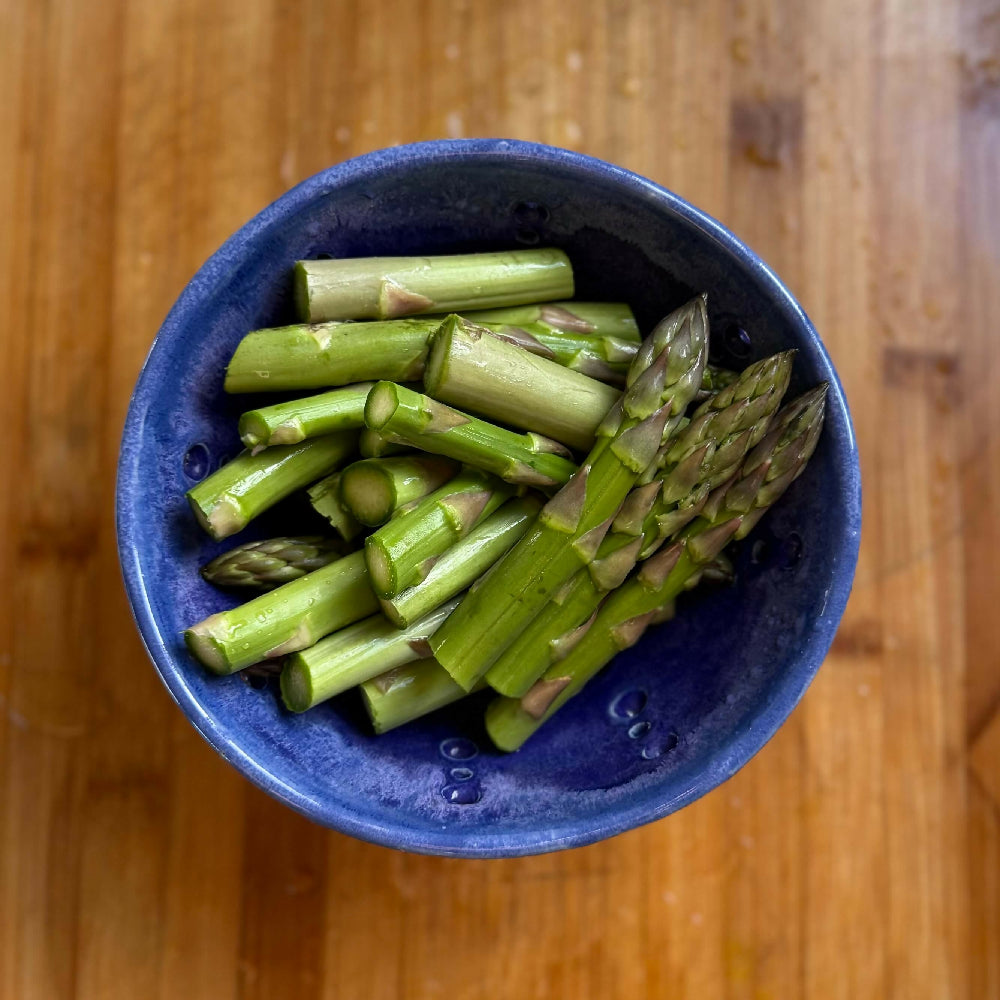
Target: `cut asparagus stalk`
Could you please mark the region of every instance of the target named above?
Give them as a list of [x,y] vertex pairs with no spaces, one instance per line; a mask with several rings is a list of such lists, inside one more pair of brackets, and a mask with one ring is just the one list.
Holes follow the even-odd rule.
[[630,386],[598,430],[598,440],[579,471],[542,511],[533,526],[479,586],[472,589],[433,643],[435,656],[463,688],[471,689],[555,593],[595,554],[617,510],[642,471],[650,464],[663,440],[669,438],[701,383],[708,337],[705,299],[700,296],[663,320],[641,346],[629,374]]
[[551,330],[539,324],[516,327],[508,325],[484,323],[479,325],[495,337],[524,349],[533,354],[552,361],[569,370],[575,371],[610,385],[623,386],[628,368],[638,349],[637,344],[608,336],[600,337]]
[[436,399],[527,430],[534,430],[576,448],[587,450],[593,443],[597,428],[621,394],[610,386],[492,336],[485,329],[456,316],[449,316],[433,335],[424,378],[427,393]]
[[377,734],[382,734],[468,696],[468,692],[454,682],[448,673],[431,658],[397,667],[361,684],[360,688],[366,709]]
[[787,387],[794,352],[785,352],[749,366],[727,392],[718,394],[700,408],[693,421],[678,434],[654,483],[632,490],[586,571],[580,571],[538,614],[509,645],[487,674],[488,683],[499,693],[520,698],[556,660],[565,657],[607,591],[619,586],[640,558],[644,558],[696,516],[712,490],[734,474],[749,450],[762,439]]
[[310,322],[347,319],[389,319],[416,314],[456,312],[465,309],[504,307],[573,296],[573,272],[567,256],[560,249],[542,248],[530,250],[429,257],[384,257],[299,261],[295,269],[295,294],[300,315]]
[[207,581],[219,587],[244,588],[270,590],[279,585],[301,577],[344,556],[344,545],[341,541],[315,536],[300,537],[279,537],[245,543],[230,550],[215,558],[201,569],[201,575]]
[[361,323],[327,323],[315,325],[297,325],[253,331],[242,339],[228,365],[224,389],[230,393],[314,389],[384,379],[405,382],[421,378],[425,363],[429,336],[440,323],[436,319],[411,319],[391,322]]
[[294,712],[302,712],[338,694],[396,667],[429,657],[428,639],[454,608],[457,599],[445,604],[409,628],[400,630],[379,614],[337,632],[312,646],[289,657],[282,671],[280,684],[283,701],[288,709]]
[[323,636],[372,614],[379,608],[369,584],[363,554],[360,550],[233,609],[215,614],[185,631],[184,637],[189,649],[204,665],[217,674],[229,674],[263,660],[279,657],[311,645]]
[[391,598],[424,580],[435,562],[478,523],[499,507],[511,494],[510,486],[474,469],[468,469],[406,511],[384,525],[366,539],[365,552],[372,586],[381,598]]
[[455,462],[433,455],[415,454],[387,458],[365,459],[348,466],[341,474],[340,494],[342,502],[360,523],[370,526],[383,524],[400,508],[429,494],[455,476],[459,468]]
[[462,313],[463,318],[489,329],[494,335],[574,370],[612,384],[622,384],[629,365],[636,351],[640,338],[635,320],[628,305],[613,303],[556,302],[503,309]]
[[477,324],[491,324],[521,327],[528,326],[540,326],[552,331],[595,337],[609,336],[627,342],[637,344],[642,340],[631,307],[627,303],[570,301],[555,301],[488,310],[460,311],[463,317]]
[[537,514],[540,503],[531,497],[510,500],[472,529],[470,533],[458,541],[436,561],[424,579],[392,597],[379,597],[383,612],[395,625],[404,628],[415,622],[447,600],[465,590],[487,571],[525,532]]
[[296,444],[271,448],[255,456],[245,451],[187,492],[188,501],[199,523],[215,540],[221,540],[241,530],[255,517],[285,497],[331,472],[356,451],[357,432],[344,431]]
[[364,426],[360,432],[358,447],[359,453],[365,458],[380,458],[407,452],[407,446],[392,442],[380,433]]
[[519,434],[455,410],[426,396],[390,382],[380,382],[370,391],[365,412],[366,425],[396,442],[409,444],[421,450],[446,456],[484,470],[514,484],[551,488],[567,482],[576,468],[563,445],[535,433]]
[[373,382],[358,384],[315,396],[299,399],[246,412],[239,419],[239,433],[244,445],[256,453],[268,446],[294,444],[306,439],[342,430],[364,428],[364,405]]
[[713,493],[699,518],[685,529],[680,538],[648,560],[638,575],[608,596],[592,623],[566,658],[552,666],[522,699],[499,698],[487,709],[486,726],[492,740],[501,750],[515,750],[620,651],[636,643],[650,624],[662,619],[663,613],[696,575],[714,559],[730,540],[744,537],[803,470],[815,448],[822,427],[826,389],[825,383],[786,406],[777,416],[770,431],[746,458],[738,475]]
[[308,489],[308,497],[313,508],[328,521],[346,542],[351,542],[363,531],[362,526],[342,502],[340,491],[341,472],[335,472],[316,483]]

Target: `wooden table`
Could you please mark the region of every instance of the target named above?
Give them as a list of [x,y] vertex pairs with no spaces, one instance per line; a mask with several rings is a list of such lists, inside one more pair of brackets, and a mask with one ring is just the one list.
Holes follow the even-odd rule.
[[[406,0],[5,0],[0,5],[0,342],[2,352],[0,548],[0,997],[15,998],[566,998],[1000,998],[1000,280],[1000,8],[995,0],[693,0],[689,2]],[[289,186],[327,165],[382,145],[442,136],[517,136],[567,146],[618,162],[667,185],[733,227],[778,270],[811,313],[840,370],[855,414],[865,481],[865,530],[854,595],[827,663],[799,709],[770,745],[730,783],[672,818],[587,849],[530,859],[486,863],[404,856],[316,828],[257,791],[214,755],[171,703],[140,647],[120,585],[112,525],[115,460],[129,390],[161,319],[191,274],[228,234]]]

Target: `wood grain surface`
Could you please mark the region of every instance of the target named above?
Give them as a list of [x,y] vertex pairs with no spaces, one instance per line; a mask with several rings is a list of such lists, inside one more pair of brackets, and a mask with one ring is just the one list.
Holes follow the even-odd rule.
[[[6,1000],[81,998],[440,998],[444,1000],[650,997],[983,1000],[1000,997],[1000,76],[1000,8],[996,0],[636,0],[0,0],[0,664],[0,997]],[[514,136],[562,145],[615,161],[667,185],[734,228],[784,276],[819,327],[847,387],[863,457],[865,527],[855,591],[827,664],[786,727],[734,780],[676,816],[587,849],[517,861],[475,862],[404,856],[316,828],[252,788],[207,747],[172,704],[146,659],[126,608],[114,548],[112,510],[116,452],[130,388],[161,319],[192,273],[226,236],[293,183],[332,163],[382,145],[447,136]]]

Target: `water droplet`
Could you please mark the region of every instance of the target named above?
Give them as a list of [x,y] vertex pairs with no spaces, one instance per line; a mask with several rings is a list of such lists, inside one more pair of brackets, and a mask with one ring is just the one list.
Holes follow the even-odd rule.
[[756,565],[762,564],[767,558],[769,554],[769,543],[764,539],[757,539],[753,544],[750,555],[751,562]]
[[324,260],[333,259],[333,254],[325,251],[319,251],[314,254],[314,259],[320,260]]
[[478,747],[473,741],[460,737],[446,739],[440,744],[439,749],[443,757],[450,760],[466,760],[474,758],[478,753]]
[[523,228],[518,230],[515,235],[515,239],[520,243],[524,245],[537,245],[540,241],[540,236],[538,232],[532,229]]
[[211,457],[207,446],[201,443],[196,443],[189,448],[183,457],[182,468],[185,475],[194,482],[202,480],[208,473],[211,463]]
[[468,805],[476,803],[481,799],[482,793],[480,787],[475,783],[447,784],[442,790],[442,794],[449,803],[461,805]]
[[651,723],[647,721],[641,721],[633,724],[627,731],[629,738],[635,740],[644,738],[648,734],[652,727]]
[[461,782],[470,780],[474,776],[474,772],[469,767],[457,767],[451,769],[449,773],[450,778],[457,782]]
[[648,702],[646,693],[640,690],[630,690],[620,694],[614,699],[609,707],[610,714],[616,719],[625,720],[631,719],[640,714]]
[[675,749],[679,741],[678,735],[671,731],[663,742],[653,742],[643,748],[641,755],[644,759],[651,760],[655,759]]

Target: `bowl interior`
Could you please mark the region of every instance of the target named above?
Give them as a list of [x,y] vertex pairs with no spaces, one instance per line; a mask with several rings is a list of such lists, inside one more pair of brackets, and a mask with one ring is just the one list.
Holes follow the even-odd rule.
[[[146,645],[174,698],[216,748],[261,786],[320,822],[377,842],[419,851],[487,856],[528,853],[589,842],[671,812],[724,780],[765,743],[798,700],[823,658],[844,607],[856,558],[859,515],[857,462],[848,414],[829,360],[806,318],[766,267],[715,223],[664,191],[617,168],[562,151],[506,141],[438,142],[384,151],[332,168],[292,190],[233,237],[197,274],[166,321],[139,380],[126,424],[119,478],[119,539],[127,589]],[[251,329],[292,321],[289,268],[299,258],[499,249],[535,244],[562,246],[575,264],[578,297],[632,302],[644,330],[695,291],[709,291],[714,359],[733,368],[790,345],[799,348],[791,394],[826,378],[833,383],[825,432],[809,468],[735,555],[740,577],[733,588],[688,595],[675,622],[652,630],[514,756],[493,752],[481,728],[481,697],[377,739],[370,735],[357,696],[350,694],[299,717],[283,711],[271,683],[257,690],[240,677],[211,678],[186,654],[181,629],[232,602],[198,577],[198,565],[244,537],[262,537],[295,523],[304,531],[323,528],[302,502],[290,501],[235,539],[217,546],[194,524],[183,495],[187,487],[239,450],[235,419],[255,398],[224,396],[223,367],[240,338]]]

